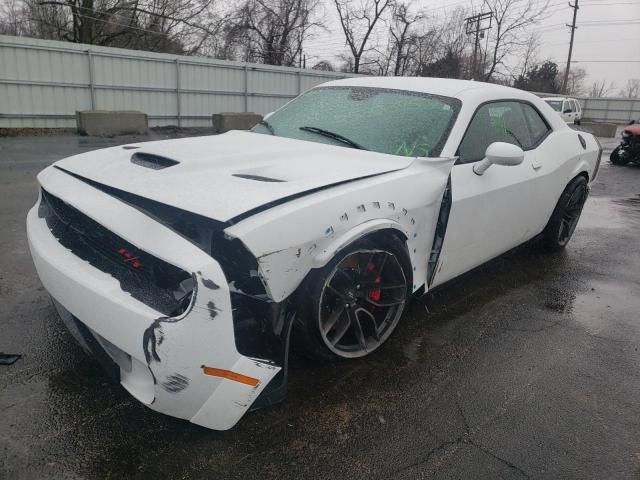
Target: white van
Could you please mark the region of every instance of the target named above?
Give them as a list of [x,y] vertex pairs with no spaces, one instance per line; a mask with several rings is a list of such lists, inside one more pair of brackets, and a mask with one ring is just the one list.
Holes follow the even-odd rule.
[[548,97],[542,99],[547,103],[562,117],[566,124],[580,124],[582,119],[582,111],[580,103],[576,99],[565,97]]

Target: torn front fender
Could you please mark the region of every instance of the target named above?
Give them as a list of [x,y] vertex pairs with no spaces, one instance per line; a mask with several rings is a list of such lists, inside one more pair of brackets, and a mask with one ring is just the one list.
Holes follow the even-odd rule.
[[341,248],[364,236],[381,229],[393,229],[405,237],[414,272],[414,291],[426,283],[427,265],[443,194],[455,159],[439,158],[435,159],[417,159],[406,169],[330,188],[272,208],[244,220],[226,229],[227,235],[241,240],[257,259],[260,275],[271,299],[278,302],[291,295],[311,270],[325,266]]

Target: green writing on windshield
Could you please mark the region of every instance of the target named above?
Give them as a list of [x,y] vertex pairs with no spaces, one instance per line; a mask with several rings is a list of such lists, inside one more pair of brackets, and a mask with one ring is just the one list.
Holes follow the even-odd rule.
[[395,155],[417,157],[427,157],[430,149],[430,146],[426,143],[421,143],[417,140],[412,144],[408,146],[405,140],[401,145],[400,144],[394,153]]

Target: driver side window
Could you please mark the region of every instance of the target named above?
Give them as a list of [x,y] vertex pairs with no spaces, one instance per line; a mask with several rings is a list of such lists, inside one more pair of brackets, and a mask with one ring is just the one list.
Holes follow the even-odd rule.
[[458,164],[475,162],[483,159],[488,146],[495,142],[504,142],[514,144],[525,150],[529,149],[533,143],[522,108],[522,104],[518,102],[503,101],[489,103],[480,107],[476,112],[466,131],[457,153],[459,157]]

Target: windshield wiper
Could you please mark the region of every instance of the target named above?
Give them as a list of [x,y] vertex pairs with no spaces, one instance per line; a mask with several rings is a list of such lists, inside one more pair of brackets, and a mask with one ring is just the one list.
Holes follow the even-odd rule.
[[298,127],[301,130],[306,131],[314,133],[333,139],[357,149],[366,150],[366,148],[359,144],[341,135],[321,128],[309,126]]
[[271,135],[275,135],[275,131],[272,125],[266,120],[262,120],[257,124],[263,126],[269,131]]

